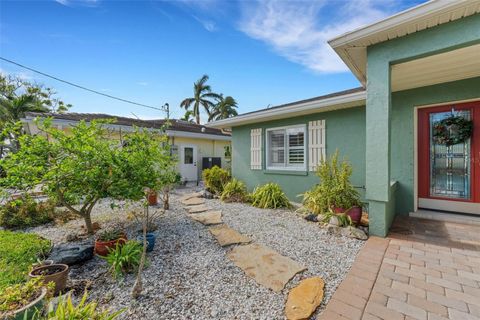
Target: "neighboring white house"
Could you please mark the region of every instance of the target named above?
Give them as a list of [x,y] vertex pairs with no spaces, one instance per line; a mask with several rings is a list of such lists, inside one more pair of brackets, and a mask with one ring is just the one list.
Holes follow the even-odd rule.
[[[230,168],[230,156],[231,134],[220,129],[216,129],[203,125],[195,124],[180,120],[170,119],[170,124],[165,132],[169,138],[169,141],[172,146],[172,152],[178,155],[179,159],[179,171],[184,181],[199,181],[201,178],[201,173],[203,168],[216,164],[225,168]],[[68,131],[70,127],[74,126],[81,120],[89,121],[101,119],[114,119],[115,123],[107,125],[115,133],[112,138],[121,140],[124,133],[132,131],[134,126],[156,130],[163,129],[166,119],[148,120],[143,120],[124,117],[120,117],[104,114],[91,114],[75,113],[53,114],[27,113],[25,117],[21,119],[27,132],[31,134],[38,134],[39,130],[35,123],[34,118],[40,118],[51,117],[53,126],[60,129]]]

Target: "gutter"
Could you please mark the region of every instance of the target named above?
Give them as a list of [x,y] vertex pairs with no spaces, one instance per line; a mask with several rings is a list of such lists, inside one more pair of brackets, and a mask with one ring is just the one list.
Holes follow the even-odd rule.
[[215,128],[226,128],[233,127],[245,124],[260,122],[277,119],[287,118],[298,115],[303,115],[328,111],[364,105],[366,98],[366,92],[364,91],[357,92],[333,97],[320,100],[295,104],[284,107],[270,109],[266,109],[245,114],[226,119],[210,122],[208,126]]

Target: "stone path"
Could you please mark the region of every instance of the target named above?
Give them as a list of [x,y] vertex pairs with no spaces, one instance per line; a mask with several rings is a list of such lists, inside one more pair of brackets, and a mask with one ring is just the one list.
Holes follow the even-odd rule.
[[209,226],[209,230],[219,243],[222,246],[226,246],[234,244],[243,244],[250,243],[251,239],[241,234],[235,230],[229,227],[225,224],[222,224],[210,227]]
[[[227,255],[238,267],[244,271],[246,275],[252,278],[258,283],[276,292],[282,291],[288,282],[295,274],[307,269],[290,258],[281,255],[275,251],[267,247],[257,244],[249,244],[252,240],[248,237],[239,233],[222,222],[220,211],[206,211],[209,209],[204,204],[206,199],[200,198],[201,193],[196,193],[183,196],[181,201],[189,212],[189,217],[205,225],[216,224],[208,228],[221,246],[238,245],[230,250]],[[192,214],[197,211],[201,212]]]
[[317,319],[326,320],[342,319],[391,320],[407,320],[411,319],[430,320],[462,319],[469,320],[480,320],[480,227],[476,226],[442,222],[410,219],[398,222],[392,227],[393,233],[386,239],[371,237],[357,257],[349,273],[337,290],[324,311]]

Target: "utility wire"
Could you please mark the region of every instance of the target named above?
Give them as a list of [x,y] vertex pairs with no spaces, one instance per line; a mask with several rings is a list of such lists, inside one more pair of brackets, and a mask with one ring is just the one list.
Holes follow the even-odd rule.
[[13,61],[0,56],[0,59],[7,62],[39,74],[44,76],[58,81],[78,88],[93,93],[107,97],[112,99],[131,104],[147,108],[154,109],[160,111],[164,111],[163,109],[144,104],[121,98],[100,92],[96,90],[90,89],[86,87],[70,82],[48,74],[29,67]]

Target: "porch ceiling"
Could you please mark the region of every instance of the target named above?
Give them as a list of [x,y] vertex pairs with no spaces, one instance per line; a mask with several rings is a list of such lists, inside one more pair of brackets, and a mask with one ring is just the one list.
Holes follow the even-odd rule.
[[398,91],[420,87],[442,83],[470,78],[480,76],[480,44],[462,48],[402,63],[393,65],[391,72],[391,83],[392,91]]

